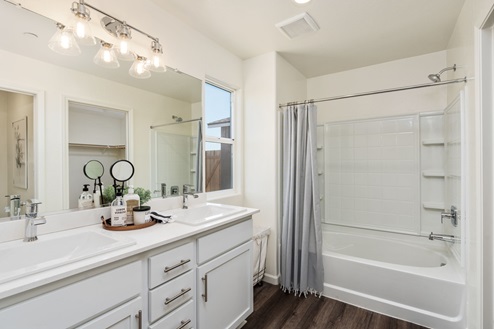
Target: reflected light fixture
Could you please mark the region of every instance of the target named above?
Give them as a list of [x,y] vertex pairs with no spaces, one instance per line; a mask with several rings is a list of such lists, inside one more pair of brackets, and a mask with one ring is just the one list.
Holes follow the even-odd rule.
[[150,71],[147,68],[146,64],[147,60],[145,57],[137,56],[129,70],[129,74],[134,77],[140,79],[145,79],[150,77],[151,75]]
[[116,30],[116,36],[119,41],[118,46],[116,50],[117,55],[120,59],[125,60],[131,61],[135,59],[134,54],[130,52],[128,45],[128,41],[132,39],[131,34],[131,30],[128,26],[124,20],[122,23],[117,25]]
[[76,38],[82,45],[86,45],[90,46],[96,44],[96,41],[92,33],[89,25],[89,21],[91,20],[89,9],[85,5],[83,0],[80,0],[80,2],[73,2],[71,10],[74,14],[73,27],[73,31]]
[[162,45],[160,44],[158,39],[152,41],[151,46],[151,55],[147,62],[147,68],[152,71],[157,72],[164,72],[166,71],[166,67],[164,63]]
[[55,52],[64,55],[77,56],[82,52],[78,45],[74,37],[72,29],[68,28],[61,24],[57,22],[57,29],[55,33],[51,38],[48,43],[48,47]]
[[120,65],[114,51],[113,46],[112,44],[105,42],[101,41],[101,46],[98,52],[93,59],[94,63],[106,68],[118,68]]

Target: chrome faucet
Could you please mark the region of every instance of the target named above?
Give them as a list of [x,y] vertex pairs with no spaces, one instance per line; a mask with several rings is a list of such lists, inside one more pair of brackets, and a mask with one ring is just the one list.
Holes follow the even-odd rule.
[[461,240],[460,237],[459,237],[452,235],[438,234],[434,234],[432,231],[429,235],[429,240],[436,240],[453,243],[462,241]]
[[194,198],[198,198],[198,195],[193,192],[195,192],[194,187],[193,185],[188,184],[184,184],[183,187],[183,209],[188,209],[188,197],[191,196]]
[[31,242],[37,240],[37,225],[45,224],[47,220],[43,217],[39,218],[37,217],[38,209],[38,205],[42,203],[35,199],[31,199],[26,201],[25,228],[25,233],[24,242]]
[[459,217],[458,211],[456,207],[452,205],[449,212],[441,212],[441,223],[443,223],[444,219],[447,218],[451,220],[451,224],[455,227],[458,225],[458,221]]
[[21,206],[25,204],[21,203],[20,195],[6,195],[7,198],[9,198],[9,205],[5,207],[5,212],[9,213],[11,221],[12,220],[17,220],[21,218]]

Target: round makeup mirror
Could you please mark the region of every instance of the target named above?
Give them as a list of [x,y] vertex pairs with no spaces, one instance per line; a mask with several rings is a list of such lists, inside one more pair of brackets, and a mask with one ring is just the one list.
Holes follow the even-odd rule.
[[127,181],[131,179],[134,173],[134,167],[132,163],[127,160],[121,160],[117,161],[112,165],[110,169],[110,173],[114,180],[121,182],[123,182]]
[[104,172],[104,168],[101,162],[97,160],[90,160],[84,165],[83,170],[86,177],[92,180],[95,180],[102,177]]

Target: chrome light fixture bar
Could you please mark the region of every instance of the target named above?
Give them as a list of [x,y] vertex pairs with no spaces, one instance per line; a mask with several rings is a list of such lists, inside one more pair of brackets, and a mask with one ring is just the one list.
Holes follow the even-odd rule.
[[[92,34],[88,23],[91,19],[89,8],[105,16],[101,20],[101,26],[111,35],[118,39],[118,44],[114,46],[106,41],[102,41],[100,50],[96,55],[94,59],[95,63],[104,67],[111,68],[120,67],[117,58],[122,60],[135,61],[129,71],[130,75],[140,79],[151,77],[150,70],[157,72],[165,72],[166,68],[163,57],[163,50],[158,38],[154,37],[143,31],[97,8],[83,0],[77,2],[73,2],[71,9],[74,15],[73,27],[66,27],[61,24],[57,24],[57,31],[50,41],[49,47],[57,53],[69,55],[77,55],[81,52],[76,40],[85,45],[96,45],[96,40]],[[144,56],[139,55],[130,51],[128,43],[132,38],[132,30],[145,36],[151,40],[151,44],[148,59]],[[68,34],[73,34],[72,39]]]

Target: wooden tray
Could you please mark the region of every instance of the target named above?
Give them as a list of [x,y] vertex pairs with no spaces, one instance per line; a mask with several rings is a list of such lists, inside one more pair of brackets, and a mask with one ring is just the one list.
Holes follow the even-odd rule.
[[101,221],[102,219],[102,225],[104,229],[112,231],[123,231],[136,230],[152,226],[158,223],[154,220],[150,220],[152,221],[146,223],[137,225],[119,226],[112,226],[110,225],[111,219],[104,219],[102,216]]

